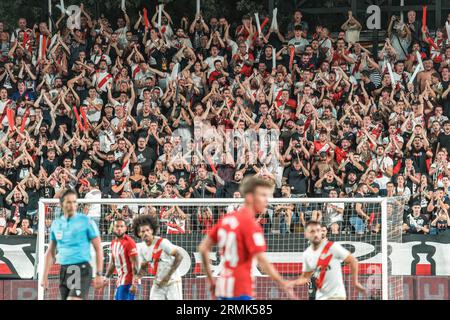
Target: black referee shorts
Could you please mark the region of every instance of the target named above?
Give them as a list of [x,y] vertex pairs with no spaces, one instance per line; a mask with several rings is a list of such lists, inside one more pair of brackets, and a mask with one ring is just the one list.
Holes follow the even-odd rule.
[[88,297],[89,291],[91,285],[92,277],[92,269],[89,263],[85,261],[85,263],[66,265],[61,265],[60,276],[60,283],[59,287],[62,300],[66,300],[71,297],[82,299],[86,299]]

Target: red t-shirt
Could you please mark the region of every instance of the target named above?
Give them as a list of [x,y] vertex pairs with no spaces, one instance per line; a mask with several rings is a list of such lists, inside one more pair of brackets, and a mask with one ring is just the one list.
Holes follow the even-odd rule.
[[241,208],[225,216],[215,225],[209,234],[209,236],[219,247],[221,258],[221,266],[220,275],[216,285],[216,296],[219,297],[229,298],[243,296],[253,296],[253,278],[251,273],[254,255],[258,253],[266,251],[266,246],[262,229],[260,225],[256,222],[255,218],[249,210],[245,208]]
[[339,164],[344,160],[347,158],[347,152],[342,149],[343,148],[337,147],[336,147],[334,151],[335,153],[335,157],[338,164]]
[[331,148],[327,142],[323,143],[322,143],[319,141],[314,141],[314,152],[315,154],[319,154],[321,152],[326,152],[328,155],[331,149]]
[[118,276],[117,282],[117,286],[123,285],[127,285],[132,284],[133,274],[132,270],[131,257],[137,256],[137,252],[136,245],[133,239],[126,234],[122,239],[113,239],[111,243],[111,258],[114,263]]

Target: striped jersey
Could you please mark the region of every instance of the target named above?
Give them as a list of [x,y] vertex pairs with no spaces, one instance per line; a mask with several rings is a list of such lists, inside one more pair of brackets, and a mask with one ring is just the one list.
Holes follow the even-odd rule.
[[117,238],[113,239],[111,243],[111,258],[115,266],[117,273],[118,277],[117,282],[117,286],[123,285],[127,285],[132,284],[133,274],[131,259],[131,257],[138,255],[136,245],[133,239],[127,235],[124,235],[121,239]]

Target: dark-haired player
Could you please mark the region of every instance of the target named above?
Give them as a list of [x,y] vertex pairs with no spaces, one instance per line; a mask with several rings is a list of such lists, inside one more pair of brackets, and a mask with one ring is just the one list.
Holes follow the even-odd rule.
[[[317,291],[316,284],[316,280],[314,277],[314,275],[312,275],[310,280],[308,284],[308,290],[309,300],[316,300],[316,289]],[[326,226],[323,226],[321,227],[323,235],[322,233],[322,235],[323,239],[328,240],[327,237],[327,235],[328,231]]]
[[55,259],[56,251],[58,251],[57,262],[61,265],[60,274],[60,282],[59,287],[62,300],[82,300],[87,298],[91,284],[92,276],[90,245],[92,244],[95,250],[96,258],[96,276],[94,280],[94,287],[98,289],[102,287],[104,282],[102,275],[103,265],[103,253],[98,228],[95,223],[87,216],[81,213],[77,212],[77,193],[73,190],[69,189],[62,192],[60,200],[62,215],[53,221],[50,232],[50,242],[45,256],[43,276],[41,285],[46,289],[48,288],[48,277],[49,271]]
[[[243,207],[223,217],[213,228],[200,245],[199,250],[201,254],[203,266],[209,281],[213,295],[222,300],[249,300],[253,298],[253,280],[251,272],[254,257],[264,272],[293,297],[285,281],[268,261],[265,255],[266,245],[261,226],[256,222],[255,215],[266,211],[269,197],[273,195],[273,185],[270,181],[254,177],[243,180],[240,191],[245,200]],[[220,274],[216,282],[213,278],[209,262],[209,253],[216,243],[219,248],[221,257]]]
[[303,255],[303,269],[300,278],[291,282],[292,285],[304,285],[310,283],[312,276],[315,280],[315,286],[316,290],[315,295],[316,300],[346,300],[346,292],[342,274],[341,262],[350,265],[353,284],[358,291],[365,292],[365,288],[358,282],[358,260],[347,250],[339,244],[328,240],[320,223],[312,220],[305,225],[305,237],[309,240],[310,245],[305,251]]
[[115,300],[135,300],[136,278],[139,270],[138,253],[134,240],[126,234],[127,228],[125,221],[121,218],[114,221],[113,230],[115,237],[111,243],[111,260],[106,274],[106,278],[110,278],[116,269],[118,277],[116,282],[117,286],[115,296]]
[[133,221],[133,230],[136,236],[142,239],[142,242],[137,245],[139,258],[141,264],[138,278],[142,277],[148,268],[149,263],[155,276],[155,278],[150,293],[150,300],[182,300],[182,280],[177,270],[183,258],[177,247],[168,240],[164,238],[157,236],[159,228],[159,223],[157,217],[149,215],[142,215],[137,217]]

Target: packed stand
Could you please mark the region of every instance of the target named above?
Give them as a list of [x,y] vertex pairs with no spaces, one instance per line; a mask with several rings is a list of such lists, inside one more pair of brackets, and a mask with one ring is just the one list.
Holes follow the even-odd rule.
[[[64,188],[74,188],[84,198],[239,198],[239,183],[247,176],[255,174],[274,181],[277,198],[313,197],[399,197],[405,200],[404,233],[435,233],[445,231],[449,224],[450,165],[449,161],[450,135],[449,73],[450,53],[445,25],[434,32],[423,29],[414,12],[408,13],[403,24],[396,16],[391,19],[383,47],[376,57],[358,41],[362,24],[350,13],[340,30],[328,30],[326,26],[309,27],[300,11],[295,11],[287,28],[268,22],[259,34],[253,15],[243,16],[240,25],[231,26],[226,17],[185,17],[176,22],[163,7],[160,26],[157,13],[140,12],[138,21],[131,21],[125,9],[118,20],[96,19],[81,4],[81,24],[79,29],[67,29],[64,15],[58,18],[51,33],[46,22],[33,25],[22,17],[13,28],[0,23],[0,215],[0,234],[30,235],[37,229],[38,198],[56,198]],[[267,232],[297,233],[310,218],[323,221],[333,234],[379,232],[379,217],[372,218],[370,205],[359,204],[349,207],[336,203],[323,205],[276,205],[258,219]],[[191,212],[180,206],[161,208],[128,205],[112,206],[88,205],[82,209],[100,224],[102,232],[111,233],[111,222],[119,216],[130,222],[133,216],[144,212],[158,215],[166,224],[168,233],[206,232],[217,218],[235,207],[213,210],[205,206]]]

